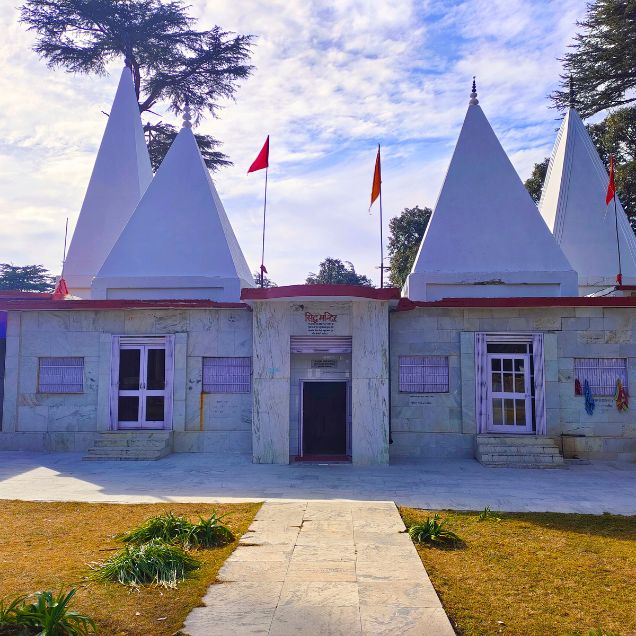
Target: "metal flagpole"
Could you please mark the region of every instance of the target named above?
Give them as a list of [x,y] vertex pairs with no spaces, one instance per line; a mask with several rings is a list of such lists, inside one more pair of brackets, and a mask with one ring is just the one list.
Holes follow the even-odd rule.
[[266,167],[266,173],[264,193],[263,223],[262,242],[262,251],[261,268],[260,266],[261,274],[261,288],[264,288],[264,262],[265,240],[265,234],[266,212],[267,195],[268,173],[268,167]]
[[[381,252],[380,275],[381,288],[383,288],[384,272],[384,258],[383,254],[384,250],[383,241],[383,223],[382,200],[382,193],[381,162],[380,158],[380,190],[379,196],[380,206],[380,234]],[[380,157],[380,144],[378,144],[378,156]]]
[[616,238],[617,242],[618,266],[618,272],[617,281],[618,285],[622,285],[622,272],[621,261],[620,244],[618,226],[617,213],[616,192],[614,191],[613,199],[614,201],[615,223]]
[[64,246],[63,252],[62,269],[61,275],[63,278],[65,264],[66,254],[67,243],[68,225],[68,217],[66,217],[65,231]]

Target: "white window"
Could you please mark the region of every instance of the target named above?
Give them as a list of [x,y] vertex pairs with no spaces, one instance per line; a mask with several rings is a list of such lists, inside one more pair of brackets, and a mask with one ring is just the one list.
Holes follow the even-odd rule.
[[203,384],[202,391],[208,393],[249,393],[251,390],[251,358],[247,357],[208,357],[203,359]]
[[585,380],[588,381],[591,391],[594,396],[614,396],[616,389],[617,380],[621,380],[626,391],[628,387],[627,368],[627,360],[624,358],[575,358],[574,364],[575,377],[583,387]]
[[83,382],[84,358],[80,357],[46,357],[39,358],[38,393],[83,393]]
[[449,361],[447,356],[399,356],[399,392],[414,393],[443,393],[449,391]]

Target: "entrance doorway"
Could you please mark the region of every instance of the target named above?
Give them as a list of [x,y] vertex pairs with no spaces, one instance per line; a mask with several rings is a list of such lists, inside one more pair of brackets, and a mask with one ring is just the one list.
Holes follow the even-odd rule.
[[306,459],[310,457],[319,457],[346,459],[350,454],[350,443],[348,407],[348,381],[332,381],[301,381],[301,457]]
[[155,344],[150,345],[138,344],[122,344],[119,353],[119,381],[118,385],[117,424],[118,429],[164,429],[166,421],[166,346]]
[[488,353],[488,385],[490,401],[490,415],[488,428],[489,432],[498,433],[533,433],[531,366],[531,357],[529,353]]

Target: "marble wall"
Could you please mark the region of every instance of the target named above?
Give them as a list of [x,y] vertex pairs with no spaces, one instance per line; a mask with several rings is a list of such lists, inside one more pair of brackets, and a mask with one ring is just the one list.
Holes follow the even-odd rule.
[[[629,380],[636,383],[636,312],[629,308],[518,308],[476,309],[421,308],[391,314],[391,354],[392,456],[425,457],[472,457],[476,431],[475,402],[474,332],[510,333],[543,332],[544,341],[547,435],[560,440],[563,433],[573,454],[600,459],[636,459],[636,420],[627,412],[618,412],[612,398],[596,398],[596,410],[591,417],[585,411],[583,398],[574,394],[574,359],[580,357],[623,357],[627,359]],[[399,391],[398,359],[400,355],[446,355],[449,359],[449,393],[407,394]]]
[[289,302],[255,302],[253,310],[253,405],[252,438],[253,459],[254,463],[272,463],[285,464],[289,463],[290,387],[290,313]]
[[[175,334],[175,358],[173,426],[175,450],[249,454],[251,450],[251,394],[222,395],[204,394],[201,400],[202,360],[204,356],[251,356],[251,313],[245,309],[210,309],[198,310],[139,310],[10,312],[8,321],[4,408],[0,438],[0,448],[8,449],[81,451],[91,446],[97,432],[109,429],[110,364],[112,335]],[[84,391],[80,394],[45,394],[37,392],[38,358],[46,356],[80,356],[84,358]]]
[[352,458],[353,464],[387,464],[389,460],[389,324],[388,303],[373,301],[357,301],[352,303]]

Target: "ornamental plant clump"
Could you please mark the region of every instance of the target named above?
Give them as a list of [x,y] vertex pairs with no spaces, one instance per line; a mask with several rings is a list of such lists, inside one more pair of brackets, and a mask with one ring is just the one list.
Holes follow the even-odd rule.
[[221,546],[233,541],[234,537],[231,531],[220,522],[222,518],[215,512],[208,518],[200,517],[198,523],[193,523],[184,516],[176,515],[171,511],[151,518],[135,529],[121,534],[116,537],[126,543],[138,545],[154,540],[160,540],[166,543],[182,545],[185,549],[194,548],[205,548]]
[[185,579],[188,575],[200,567],[200,561],[190,555],[178,546],[169,544],[160,539],[153,539],[145,543],[139,544],[129,544],[121,551],[105,562],[95,566],[97,580],[115,582],[135,587],[146,584],[153,584],[168,588],[175,588],[178,582]]
[[49,591],[35,593],[35,602],[27,603],[28,597],[24,596],[15,597],[9,601],[0,601],[0,636],[86,636],[97,633],[94,621],[88,617],[67,608],[76,591],[72,589],[67,593],[60,592],[56,595]]
[[423,523],[412,525],[408,531],[412,540],[418,543],[425,543],[430,545],[449,544],[462,543],[460,537],[445,527],[446,520],[441,520],[439,513],[431,517],[427,517]]

